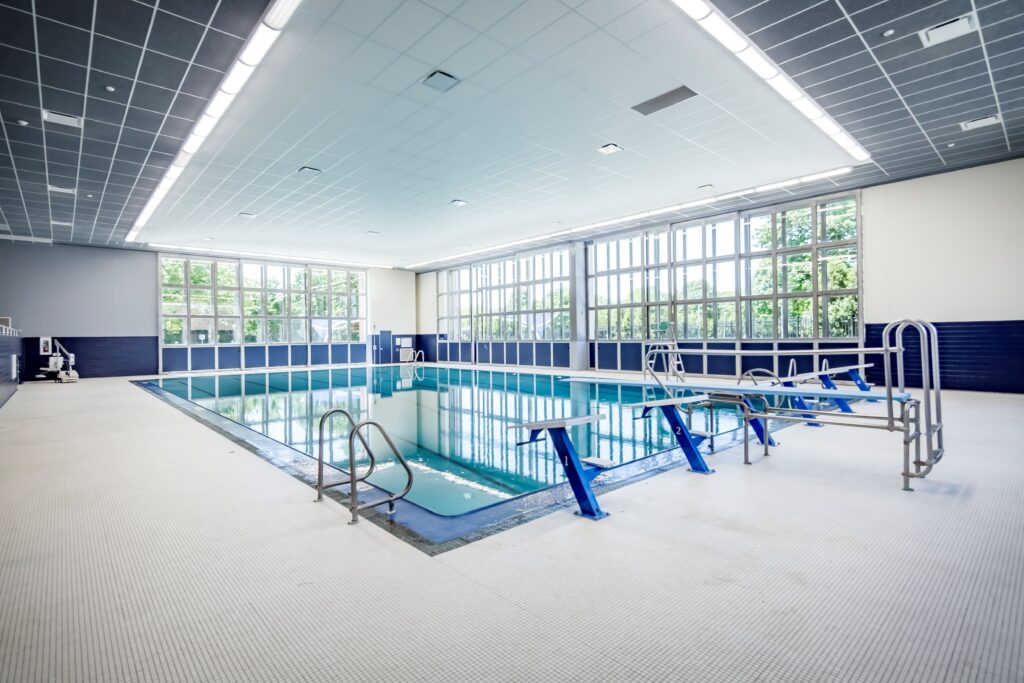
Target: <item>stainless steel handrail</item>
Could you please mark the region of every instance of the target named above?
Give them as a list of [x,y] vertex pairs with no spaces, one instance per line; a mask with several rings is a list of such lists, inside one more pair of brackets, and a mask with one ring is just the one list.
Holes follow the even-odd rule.
[[[316,502],[323,501],[323,490],[349,483],[354,474],[354,459],[352,455],[350,445],[350,467],[353,467],[349,471],[337,468],[349,476],[349,479],[325,486],[324,481],[324,432],[327,421],[334,415],[342,415],[347,419],[351,429],[355,428],[357,424],[350,413],[343,409],[337,408],[328,411],[320,418],[319,426],[317,493]],[[372,473],[375,467],[375,457],[366,439],[360,435],[360,440],[367,453],[369,461],[369,468],[363,476],[357,477],[355,481],[362,481]]]
[[357,485],[360,478],[350,477],[350,488],[349,509],[353,517],[348,524],[357,524],[359,511],[378,506],[382,504],[388,504],[388,516],[395,513],[395,501],[405,497],[411,489],[413,484],[413,472],[408,463],[389,435],[380,423],[369,418],[355,425],[350,433],[349,438],[350,468],[353,472],[355,468],[354,452],[355,448],[355,438],[360,438],[365,443],[360,433],[363,428],[371,426],[377,429],[380,434],[391,449],[393,454],[405,470],[407,477],[406,487],[399,494],[391,494],[378,500],[359,504]]

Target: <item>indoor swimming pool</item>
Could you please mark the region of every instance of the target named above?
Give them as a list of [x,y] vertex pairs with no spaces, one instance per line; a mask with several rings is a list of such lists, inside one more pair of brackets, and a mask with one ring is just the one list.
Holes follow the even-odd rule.
[[[666,422],[657,415],[640,420],[628,404],[663,396],[644,386],[553,375],[430,367],[388,366],[162,378],[148,383],[315,459],[317,454],[319,418],[330,409],[343,407],[358,421],[372,417],[383,425],[414,471],[414,482],[406,500],[438,516],[461,516],[560,485],[567,480],[548,439],[517,447],[525,435],[510,427],[520,423],[599,413],[606,416],[600,423],[572,427],[571,437],[581,455],[598,456],[625,465],[675,449],[676,461],[686,463]],[[406,484],[405,473],[374,432],[369,438],[379,464],[368,482],[388,492],[399,492]],[[711,417],[704,409],[693,410],[692,428],[715,433],[720,445],[732,442],[743,421],[735,411],[720,406]],[[337,417],[325,428],[325,462],[348,469],[349,424]],[[367,465],[365,453],[357,447],[357,463]],[[334,472],[328,481],[340,479]]]

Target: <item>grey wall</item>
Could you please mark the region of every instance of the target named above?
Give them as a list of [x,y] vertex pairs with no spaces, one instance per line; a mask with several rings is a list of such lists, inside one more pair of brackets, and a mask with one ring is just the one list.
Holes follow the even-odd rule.
[[0,241],[0,316],[12,316],[14,326],[26,337],[41,336],[94,337],[154,336],[158,334],[157,254],[153,252],[57,245],[20,244]]

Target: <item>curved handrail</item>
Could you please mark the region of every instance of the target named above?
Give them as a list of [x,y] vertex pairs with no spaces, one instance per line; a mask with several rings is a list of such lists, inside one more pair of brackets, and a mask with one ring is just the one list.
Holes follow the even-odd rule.
[[[349,476],[350,480],[340,481],[325,488],[324,483],[324,434],[325,426],[330,417],[339,414],[344,416],[348,420],[351,430],[357,426],[355,421],[349,412],[339,407],[328,411],[321,416],[319,426],[317,493],[316,503],[322,501],[324,489],[349,483],[354,474],[354,459],[352,455],[350,438],[350,470],[341,470]],[[366,439],[360,435],[360,440],[369,457],[369,470],[361,477],[356,477],[355,481],[362,481],[370,475],[375,468],[375,458]]]
[[756,387],[757,384],[757,375],[760,374],[771,378],[775,380],[775,382],[781,384],[781,378],[772,370],[765,368],[752,368],[742,373],[737,382],[738,385],[741,384],[744,378],[749,378]]
[[359,438],[365,442],[360,432],[363,428],[372,426],[380,433],[407,474],[407,482],[405,487],[399,494],[391,494],[381,499],[361,504],[358,503],[357,483],[360,479],[350,477],[350,490],[349,509],[352,514],[352,520],[348,523],[357,524],[359,511],[387,503],[389,516],[395,512],[395,501],[402,498],[409,493],[413,484],[413,472],[408,463],[381,424],[377,421],[370,419],[366,419],[354,426],[351,431],[349,437],[350,467],[355,468],[354,455],[355,438]]

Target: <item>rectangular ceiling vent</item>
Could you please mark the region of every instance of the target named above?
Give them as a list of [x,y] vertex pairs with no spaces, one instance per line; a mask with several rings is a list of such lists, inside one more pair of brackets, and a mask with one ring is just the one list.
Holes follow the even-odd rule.
[[674,105],[689,99],[695,97],[696,93],[686,86],[682,86],[650,99],[632,107],[636,111],[646,116]]
[[977,30],[978,25],[977,18],[974,14],[970,13],[920,31],[919,36],[925,48],[949,41]]
[[46,110],[42,110],[43,120],[47,122],[82,129],[82,118],[62,113]]
[[445,92],[456,86],[461,81],[451,75],[439,70],[436,70],[419,81],[423,84],[439,92]]
[[324,172],[320,169],[309,166],[303,166],[296,172],[299,177],[308,179],[317,177]]
[[72,196],[76,194],[76,190],[73,188],[69,188],[51,185],[48,185],[48,190],[50,193],[67,194]]
[[73,227],[72,223],[68,221],[55,220],[51,220],[51,224],[54,226]]
[[1002,120],[999,115],[991,115],[989,116],[983,117],[968,121],[962,122],[960,124],[962,131],[967,131],[988,126],[999,124]]

